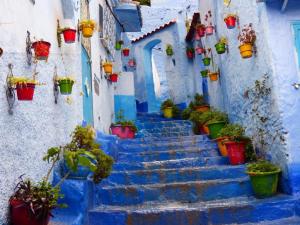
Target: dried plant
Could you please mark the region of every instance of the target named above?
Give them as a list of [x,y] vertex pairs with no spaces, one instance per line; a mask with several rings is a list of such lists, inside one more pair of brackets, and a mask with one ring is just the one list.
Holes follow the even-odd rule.
[[253,45],[255,43],[256,39],[256,33],[254,29],[253,28],[252,22],[248,24],[244,25],[238,36],[238,40],[239,40],[241,44],[251,44]]

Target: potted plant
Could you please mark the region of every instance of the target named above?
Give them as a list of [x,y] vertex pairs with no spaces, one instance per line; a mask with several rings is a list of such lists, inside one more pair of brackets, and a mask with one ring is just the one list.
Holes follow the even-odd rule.
[[237,124],[227,124],[219,133],[219,137],[221,138],[225,138],[225,142],[223,139],[223,144],[225,144],[227,151],[229,159],[231,165],[235,165],[244,164],[245,162],[245,149],[247,137],[246,139],[245,134],[244,128]]
[[208,76],[209,70],[204,70],[200,72],[202,77],[205,78]]
[[278,185],[279,175],[281,171],[281,169],[277,166],[269,162],[265,161],[258,161],[247,166],[247,173],[250,177],[252,188],[254,192],[256,197],[261,198],[271,197],[272,196],[276,194]]
[[216,51],[218,54],[222,54],[226,52],[227,46],[227,38],[223,37],[221,38],[220,38],[219,42],[215,45]]
[[105,73],[108,74],[112,74],[113,70],[113,63],[109,61],[105,61],[102,65],[103,68]]
[[137,3],[138,1],[140,5],[151,6],[151,0],[136,0]]
[[128,62],[128,66],[132,68],[136,67],[136,63],[135,59],[130,59]]
[[171,99],[168,99],[164,101],[161,105],[161,111],[163,111],[163,114],[165,118],[173,118],[173,108],[175,104],[174,103]]
[[236,27],[236,23],[238,18],[236,14],[229,14],[224,18],[224,22],[225,22],[228,29],[232,29]]
[[215,72],[211,72],[211,70],[208,74],[209,76],[211,81],[217,81],[219,76],[219,70],[215,70]]
[[205,112],[210,110],[210,107],[205,100],[203,96],[204,95],[201,95],[197,93],[196,93],[194,97],[194,99],[190,104],[195,111],[201,112]]
[[57,80],[58,84],[60,88],[60,93],[63,95],[70,95],[72,93],[72,89],[73,85],[75,82],[75,80],[71,77],[58,77]]
[[83,37],[88,38],[92,37],[95,29],[96,28],[96,24],[95,21],[91,20],[82,20],[79,25],[80,29],[82,32]]
[[123,48],[122,50],[123,56],[128,57],[130,52],[130,49],[128,48]]
[[215,110],[213,112],[212,110],[209,120],[206,121],[207,126],[208,126],[210,137],[213,139],[215,139],[219,137],[219,134],[222,129],[228,122],[228,117],[226,113]]
[[64,28],[62,31],[64,38],[65,43],[74,43],[76,39],[76,34],[77,30],[76,29],[68,28]]
[[186,54],[188,59],[193,59],[195,55],[195,51],[193,47],[187,47],[186,50]]
[[19,101],[32,101],[33,99],[35,88],[36,85],[43,85],[34,79],[23,77],[14,77],[14,76],[10,78],[9,79],[8,83],[9,81],[10,86],[17,90],[17,97]]
[[204,58],[202,59],[204,66],[209,66],[211,62],[210,54],[211,50],[211,48],[207,48],[209,49],[205,49],[204,54]]
[[256,38],[256,33],[251,23],[249,24],[244,26],[242,30],[239,34],[238,37],[239,42],[240,40],[240,45],[239,47],[242,58],[251,58],[253,54],[253,48],[255,44]]
[[125,43],[121,40],[117,41],[116,40],[115,49],[119,51],[120,49],[121,51],[122,45]]
[[196,32],[200,37],[204,37],[205,35],[205,25],[204,24],[200,24],[200,23],[196,25]]
[[110,128],[111,132],[111,134],[115,135],[122,139],[133,139],[135,136],[136,131],[137,133],[137,128],[133,121],[126,120],[124,119],[123,110],[120,110],[117,115],[117,122],[112,124]]
[[38,60],[47,60],[49,56],[51,44],[48,42],[41,40],[40,41],[36,41],[32,43],[31,47],[34,49],[35,57]]
[[195,32],[194,36],[194,40],[199,41],[201,40],[201,37],[198,32]]
[[205,32],[207,36],[212,35],[214,31],[214,26],[212,24],[212,14],[210,9],[207,14],[205,16],[205,20],[207,24],[206,29],[205,27]]
[[198,45],[195,49],[197,54],[200,55],[204,53],[205,51],[205,49],[203,47],[199,46]]
[[109,75],[109,80],[114,83],[118,81],[118,79],[120,72],[119,74],[117,73],[113,73]]
[[168,44],[166,47],[166,52],[167,56],[172,56],[174,54],[172,45]]

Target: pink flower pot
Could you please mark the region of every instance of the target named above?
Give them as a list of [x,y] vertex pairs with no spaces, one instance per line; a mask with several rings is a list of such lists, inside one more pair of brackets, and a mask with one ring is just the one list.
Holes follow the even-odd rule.
[[194,36],[194,39],[198,41],[201,40],[201,37],[198,33],[197,31]]
[[214,31],[214,27],[211,25],[210,25],[206,27],[206,34],[207,36],[212,35]]
[[113,126],[111,126],[111,132],[112,134],[117,136],[121,139],[133,139],[135,136],[135,132],[131,129],[133,128],[129,126],[125,126],[115,125]]
[[203,49],[205,48],[200,47],[198,47],[195,49],[197,54],[199,55],[203,54],[205,50]]

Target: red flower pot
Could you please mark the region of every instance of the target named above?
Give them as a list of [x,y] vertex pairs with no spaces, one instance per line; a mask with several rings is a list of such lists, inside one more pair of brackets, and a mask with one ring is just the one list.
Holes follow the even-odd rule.
[[195,32],[194,39],[198,41],[202,38],[201,37],[198,33],[199,32]]
[[205,51],[205,49],[200,47],[198,47],[194,50],[196,50],[196,53],[200,55],[204,53]]
[[18,200],[10,200],[10,211],[11,221],[13,225],[48,225],[50,219],[50,215],[46,218],[37,219],[31,212],[29,207],[23,202]]
[[129,60],[128,62],[128,66],[131,67],[135,67],[136,65],[135,60],[131,59],[133,60]]
[[201,37],[204,37],[205,35],[205,27],[203,26],[198,26],[196,29],[197,34]]
[[110,81],[113,82],[117,82],[118,80],[118,74],[111,74],[110,77]]
[[128,126],[122,126],[114,125],[116,126],[111,126],[111,132],[113,135],[117,135],[119,138],[124,139],[133,139],[135,137],[135,133],[132,129],[132,127]]
[[194,57],[194,52],[192,51],[186,51],[187,57],[189,59],[193,59]]
[[231,165],[237,165],[244,164],[245,162],[245,143],[239,142],[225,142],[225,143],[228,153],[229,160]]
[[16,85],[17,94],[18,100],[23,101],[29,101],[33,100],[34,92],[35,88],[35,84],[31,83],[20,83]]
[[123,49],[122,51],[124,56],[126,57],[129,56],[130,50],[128,49]]
[[212,35],[214,31],[214,27],[212,25],[208,25],[210,26],[207,26],[205,32],[207,36]]
[[76,31],[77,30],[73,29],[68,28],[70,29],[66,29],[63,31],[63,35],[64,37],[65,43],[74,43],[76,39]]
[[235,28],[237,19],[236,18],[235,16],[229,16],[224,19],[224,20],[228,29],[232,29]]
[[39,60],[47,60],[49,55],[50,51],[51,44],[49,42],[43,41],[37,41],[32,44],[32,48],[34,49],[35,54],[35,58]]

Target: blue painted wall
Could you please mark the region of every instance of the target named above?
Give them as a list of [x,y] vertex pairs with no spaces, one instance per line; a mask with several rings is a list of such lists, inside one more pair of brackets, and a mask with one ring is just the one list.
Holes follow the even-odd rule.
[[116,113],[120,111],[121,109],[124,113],[124,119],[127,120],[135,120],[136,118],[136,109],[135,98],[134,96],[120,95],[115,95],[114,97],[115,107],[115,111]]

